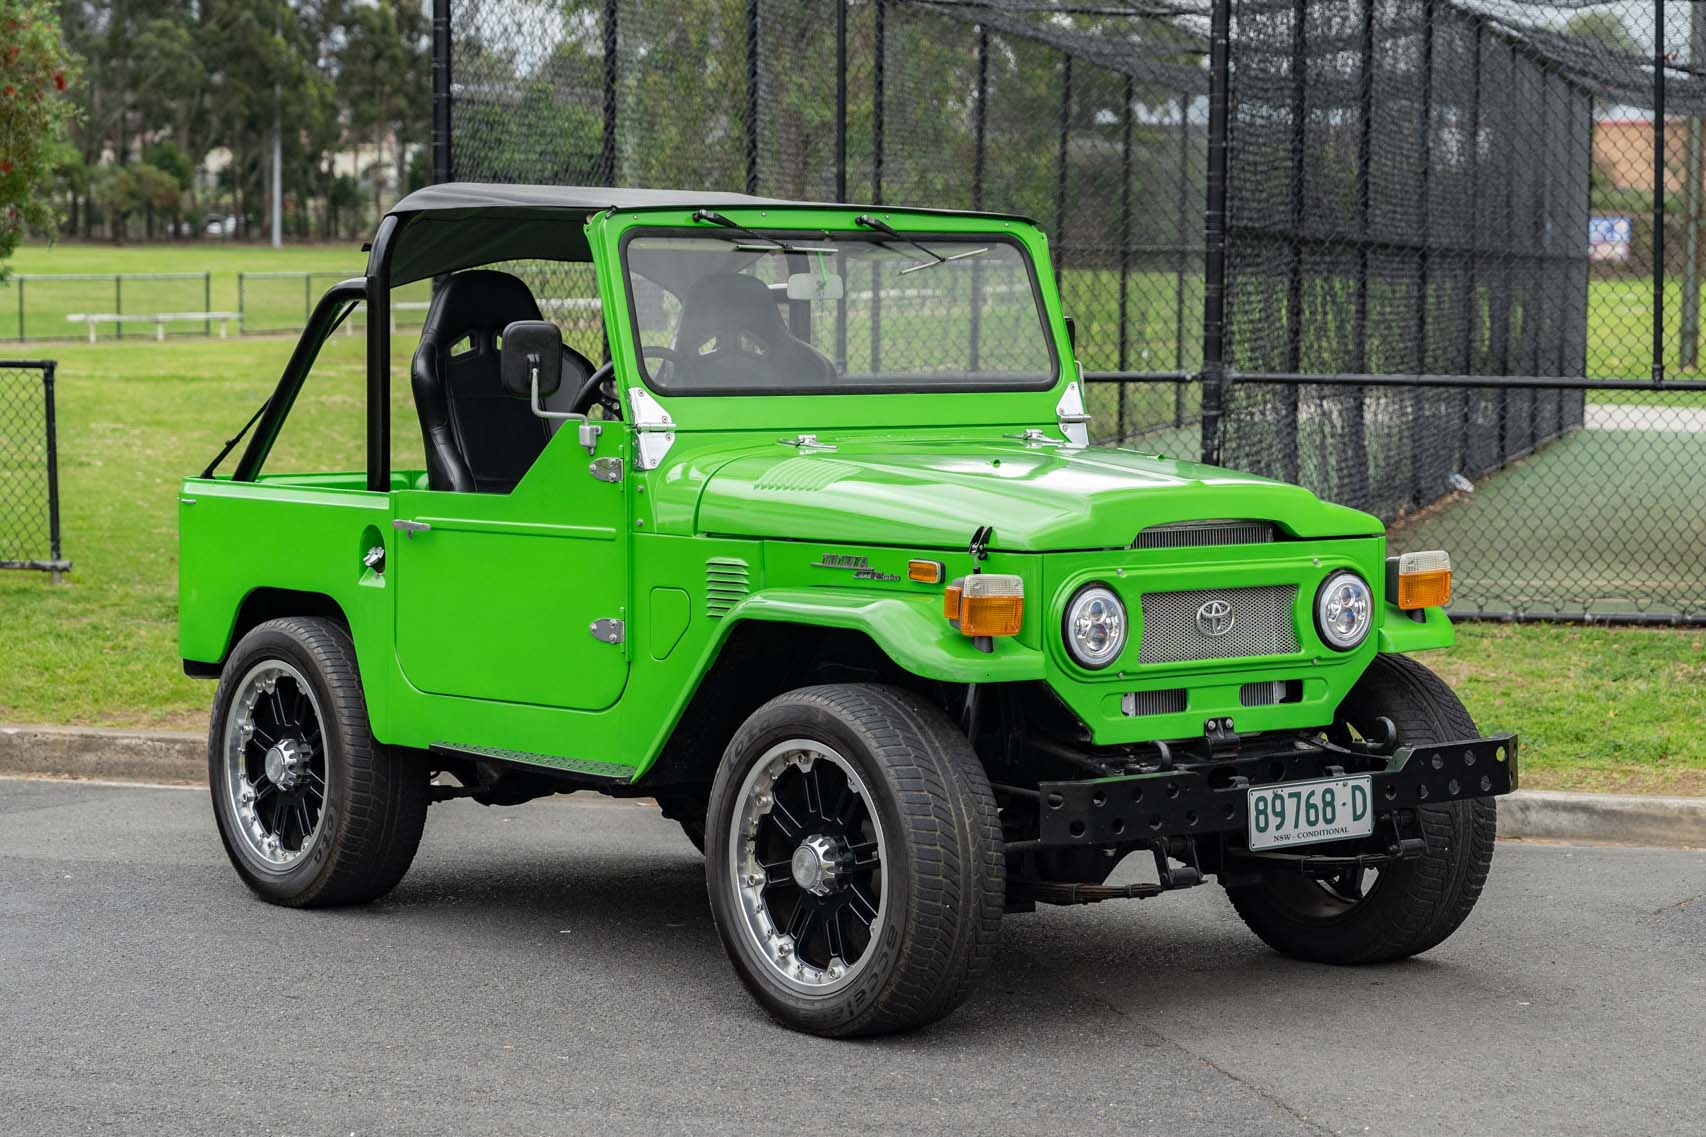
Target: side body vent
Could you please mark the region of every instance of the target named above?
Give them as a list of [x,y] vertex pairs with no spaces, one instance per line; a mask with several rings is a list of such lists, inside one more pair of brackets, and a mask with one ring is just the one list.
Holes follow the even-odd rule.
[[706,565],[706,614],[709,619],[721,618],[750,593],[750,570],[746,561],[736,558],[710,558]]
[[1277,540],[1275,528],[1270,522],[1255,520],[1207,520],[1164,524],[1149,527],[1141,531],[1131,547],[1136,549],[1172,548],[1267,543]]

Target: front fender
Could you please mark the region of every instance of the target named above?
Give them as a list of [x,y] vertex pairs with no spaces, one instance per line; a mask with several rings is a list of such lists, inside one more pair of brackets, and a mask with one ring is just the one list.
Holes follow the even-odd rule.
[[1414,620],[1410,613],[1388,603],[1382,605],[1380,626],[1377,633],[1378,651],[1382,653],[1405,653],[1452,646],[1455,641],[1455,630],[1444,610],[1438,607],[1422,609],[1423,621]]
[[752,594],[734,607],[725,619],[730,626],[743,619],[853,629],[866,633],[900,668],[924,678],[955,683],[994,683],[1039,680],[1044,677],[1044,655],[1008,636],[994,639],[992,653],[979,652],[971,639],[952,628],[942,616],[939,597],[887,596],[805,589],[771,589]]

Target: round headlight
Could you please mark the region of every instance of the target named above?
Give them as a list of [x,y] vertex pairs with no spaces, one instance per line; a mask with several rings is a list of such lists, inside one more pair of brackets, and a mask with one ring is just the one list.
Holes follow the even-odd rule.
[[1127,632],[1126,610],[1117,595],[1104,584],[1089,584],[1077,591],[1068,604],[1064,622],[1064,638],[1070,653],[1079,664],[1090,669],[1102,669],[1119,656],[1125,644]]
[[1366,582],[1354,572],[1342,571],[1329,576],[1318,593],[1316,603],[1316,623],[1323,640],[1336,650],[1349,651],[1364,641],[1372,625],[1373,611],[1372,593]]

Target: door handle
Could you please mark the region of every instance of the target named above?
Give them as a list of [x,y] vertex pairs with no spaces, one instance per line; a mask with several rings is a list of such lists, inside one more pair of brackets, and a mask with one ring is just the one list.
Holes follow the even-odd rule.
[[412,539],[415,534],[430,531],[432,527],[429,523],[403,519],[394,519],[392,523],[394,529],[403,532],[407,538]]

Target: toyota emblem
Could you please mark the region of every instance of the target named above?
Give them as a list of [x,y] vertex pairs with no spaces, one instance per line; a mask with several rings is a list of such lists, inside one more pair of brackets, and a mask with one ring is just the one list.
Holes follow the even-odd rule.
[[1230,602],[1216,597],[1201,604],[1196,612],[1196,623],[1202,634],[1209,637],[1218,637],[1229,633],[1235,625],[1235,619]]

